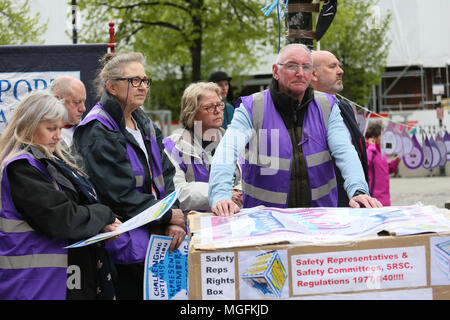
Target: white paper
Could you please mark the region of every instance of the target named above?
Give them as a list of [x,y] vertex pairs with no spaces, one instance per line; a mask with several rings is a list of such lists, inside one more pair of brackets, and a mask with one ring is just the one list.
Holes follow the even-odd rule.
[[97,235],[92,237],[85,240],[80,241],[64,248],[72,248],[81,247],[95,243],[116,236],[144,225],[150,222],[160,219],[171,208],[173,204],[176,200],[178,195],[176,191],[175,191],[157,203],[143,211],[139,214],[123,223],[119,225],[116,231],[103,233]]

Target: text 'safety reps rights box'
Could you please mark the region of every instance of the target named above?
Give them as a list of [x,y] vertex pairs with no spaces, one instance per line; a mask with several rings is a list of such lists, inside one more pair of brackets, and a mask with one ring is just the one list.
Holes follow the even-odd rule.
[[[325,241],[315,242],[267,244],[256,245],[248,237],[240,242],[231,240],[232,246],[220,242],[220,236],[216,236],[216,244],[212,245],[199,238],[215,231],[201,228],[201,221],[207,215],[194,213],[189,216],[192,235],[189,251],[189,298],[202,300],[287,299],[426,299],[450,299],[450,231],[398,236],[389,235],[383,236],[376,235],[360,237],[344,238],[330,242]],[[215,224],[219,231],[231,235],[233,226]],[[278,228],[274,233],[283,233],[282,228]]]

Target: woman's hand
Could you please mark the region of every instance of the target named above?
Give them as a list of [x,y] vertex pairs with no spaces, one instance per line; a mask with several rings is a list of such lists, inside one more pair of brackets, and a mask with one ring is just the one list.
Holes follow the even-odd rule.
[[121,224],[122,224],[122,222],[116,218],[114,222],[111,224],[107,225],[103,228],[103,232],[111,232],[116,231],[118,226]]
[[184,229],[186,225],[185,218],[185,217],[181,209],[172,209],[172,217],[169,223],[172,225],[176,225]]
[[[103,228],[103,232],[112,232],[117,230],[117,228],[122,222],[116,218],[114,222],[111,224],[107,225]],[[106,241],[111,241],[116,239],[121,236],[120,235],[120,234],[105,240]]]
[[184,228],[179,227],[181,226],[170,224],[166,229],[166,235],[173,238],[171,243],[170,245],[169,252],[171,253],[179,247],[183,241],[186,235]]

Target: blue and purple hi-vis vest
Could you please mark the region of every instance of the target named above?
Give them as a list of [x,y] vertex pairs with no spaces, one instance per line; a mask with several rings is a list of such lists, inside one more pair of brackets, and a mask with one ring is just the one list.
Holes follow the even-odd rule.
[[29,154],[25,153],[6,162],[2,172],[1,181],[0,239],[0,300],[66,300],[67,263],[67,249],[63,249],[67,244],[67,240],[51,238],[36,231],[27,223],[16,209],[12,199],[7,172],[7,166],[14,161],[21,159],[25,159],[47,177],[50,182],[54,182],[44,165]]
[[[145,261],[145,256],[150,236],[146,226],[141,227],[122,234],[115,240],[106,242],[105,246],[115,264],[131,264]],[[162,167],[162,161],[160,151],[156,139],[156,133],[154,130],[153,123],[149,117],[150,136],[143,136],[144,141],[150,141],[151,147],[153,175],[153,179],[157,188],[161,198],[165,198],[165,188]],[[100,103],[97,103],[83,120],[79,126],[83,126],[91,121],[96,120],[100,122],[111,130],[120,131],[120,127],[108,112],[104,109]],[[145,177],[144,169],[137,156],[136,152],[131,144],[127,141],[126,145],[127,149],[126,157],[129,160],[136,178],[136,190],[143,193],[143,187],[145,183],[153,183],[144,181]]]
[[182,152],[176,148],[176,143],[169,137],[162,140],[165,148],[177,162],[181,168],[185,173],[186,182],[209,182],[210,171],[208,171],[204,153],[202,153],[202,159],[192,156],[188,157]]
[[[261,205],[284,208],[288,206],[292,160],[293,153],[291,140],[287,129],[271,98],[269,89],[240,99],[251,118],[255,132],[245,150],[242,168],[243,190],[244,195],[243,207],[251,207]],[[337,192],[334,168],[327,141],[327,122],[331,109],[335,102],[335,96],[322,94],[321,99],[326,98],[332,106],[324,112],[316,97],[308,106],[303,123],[301,144],[307,168],[310,187],[310,199],[311,207],[335,207],[337,203]]]

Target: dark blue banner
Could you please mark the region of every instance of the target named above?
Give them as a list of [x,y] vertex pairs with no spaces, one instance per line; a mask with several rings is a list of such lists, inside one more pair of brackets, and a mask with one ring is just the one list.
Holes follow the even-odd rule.
[[43,45],[21,46],[0,46],[0,133],[4,129],[11,114],[18,102],[20,102],[21,98],[31,91],[48,88],[53,80],[60,75],[69,75],[78,78],[85,84],[87,96],[86,107],[88,110],[94,105],[97,99],[95,89],[93,82],[100,67],[99,60],[107,51],[107,44],[84,44],[80,45]]

